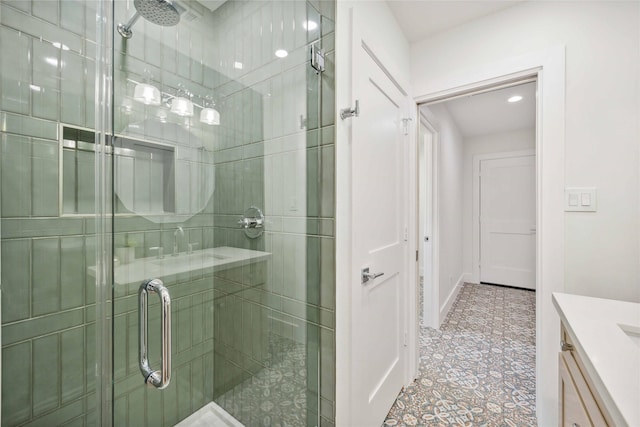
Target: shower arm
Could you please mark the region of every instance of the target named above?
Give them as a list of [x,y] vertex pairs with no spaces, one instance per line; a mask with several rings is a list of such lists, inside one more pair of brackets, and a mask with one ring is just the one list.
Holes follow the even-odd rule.
[[137,10],[135,13],[126,24],[118,24],[117,29],[121,36],[127,39],[131,38],[133,33],[131,29],[136,22],[139,18],[140,14]]

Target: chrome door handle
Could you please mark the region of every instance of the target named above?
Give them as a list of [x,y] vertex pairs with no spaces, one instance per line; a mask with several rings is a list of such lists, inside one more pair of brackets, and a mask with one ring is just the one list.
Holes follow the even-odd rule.
[[[162,281],[158,279],[150,279],[143,282],[139,288],[139,366],[146,384],[150,384],[159,389],[164,389],[169,385],[171,373],[171,300],[168,290],[164,285]],[[154,370],[150,367],[148,357],[148,293],[158,293],[161,304],[161,370]]]
[[370,280],[372,280],[385,274],[383,273],[370,273],[370,271],[369,267],[368,267],[361,269],[361,278],[362,284],[366,283]]

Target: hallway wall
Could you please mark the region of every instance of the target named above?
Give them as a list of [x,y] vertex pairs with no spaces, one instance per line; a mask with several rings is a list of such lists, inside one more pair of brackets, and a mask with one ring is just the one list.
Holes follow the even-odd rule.
[[565,290],[576,294],[640,302],[640,266],[639,163],[640,71],[640,2],[604,2],[527,2],[471,22],[412,45],[412,81],[416,95],[425,94],[434,83],[450,78],[453,70],[477,69],[504,59],[561,45],[566,46],[566,84],[565,179],[561,186],[593,186],[598,188],[598,210],[595,214],[565,213]]
[[438,104],[423,108],[433,115],[439,133],[438,152],[438,203],[439,241],[434,243],[439,246],[439,295],[440,323],[444,320],[449,307],[455,299],[456,287],[463,279],[465,272],[463,268],[463,228],[461,227],[463,215],[463,175],[463,159],[464,139],[455,122],[444,104]]

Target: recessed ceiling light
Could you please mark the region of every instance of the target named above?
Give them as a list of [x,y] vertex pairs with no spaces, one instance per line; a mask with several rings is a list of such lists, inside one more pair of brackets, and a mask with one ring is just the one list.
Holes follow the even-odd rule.
[[288,57],[288,52],[286,50],[282,49],[279,49],[275,51],[275,55],[279,58],[285,58],[287,55]]
[[515,95],[507,99],[507,101],[510,103],[513,103],[521,101],[523,98],[523,97],[519,95]]
[[233,68],[241,70],[242,68],[243,70],[243,63],[238,61],[235,61],[233,65]]

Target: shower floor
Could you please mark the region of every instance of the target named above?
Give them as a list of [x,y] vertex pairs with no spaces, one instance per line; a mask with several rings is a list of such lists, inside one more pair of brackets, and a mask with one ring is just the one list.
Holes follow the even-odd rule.
[[215,402],[209,403],[179,423],[174,427],[219,427],[270,426],[295,426],[306,425],[307,399],[307,388],[306,345],[275,335],[269,337],[269,357],[265,362],[265,368],[252,377],[217,398]]
[[211,402],[206,405],[176,425],[175,427],[243,427],[243,425],[214,402]]
[[216,399],[217,403],[236,418],[251,426],[295,426],[306,425],[307,399],[307,386],[306,345],[275,335],[271,335],[269,339],[269,359],[265,362],[266,367],[249,379],[238,385]]

